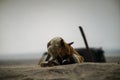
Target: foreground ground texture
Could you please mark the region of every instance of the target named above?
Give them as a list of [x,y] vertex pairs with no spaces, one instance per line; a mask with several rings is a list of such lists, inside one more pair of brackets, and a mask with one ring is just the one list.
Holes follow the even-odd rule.
[[83,63],[81,64],[76,64],[60,66],[48,67],[42,68],[37,65],[28,65],[12,66],[0,66],[0,80],[120,80],[120,64],[118,63]]

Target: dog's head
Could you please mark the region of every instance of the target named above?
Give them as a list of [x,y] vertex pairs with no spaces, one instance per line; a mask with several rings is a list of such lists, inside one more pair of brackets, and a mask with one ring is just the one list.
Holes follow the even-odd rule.
[[54,58],[58,57],[62,57],[62,58],[70,54],[70,47],[72,46],[69,46],[73,44],[73,42],[69,43],[67,43],[60,37],[55,37],[49,41],[47,45],[48,53]]

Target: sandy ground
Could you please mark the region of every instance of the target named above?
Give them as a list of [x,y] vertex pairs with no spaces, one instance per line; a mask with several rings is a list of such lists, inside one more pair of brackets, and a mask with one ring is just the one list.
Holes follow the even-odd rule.
[[76,64],[66,65],[60,66],[48,67],[41,68],[40,66],[36,65],[15,65],[17,66],[13,65],[14,66],[10,65],[8,66],[6,65],[0,66],[0,80],[120,80],[120,64],[118,63],[84,63],[80,64]]

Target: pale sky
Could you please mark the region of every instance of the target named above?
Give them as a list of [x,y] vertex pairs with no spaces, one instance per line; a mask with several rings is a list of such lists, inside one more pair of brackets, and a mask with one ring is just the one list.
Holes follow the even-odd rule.
[[63,37],[63,39],[67,42],[75,41],[74,42],[73,47],[76,48],[81,47],[85,47],[84,44],[83,40],[79,31],[78,26],[82,26],[83,27],[87,37],[88,42],[90,47],[95,47],[100,48],[98,47],[103,47],[103,49],[120,49],[120,0],[0,0],[0,54],[12,54],[37,53],[47,50],[46,46],[48,41],[54,37],[59,36]]

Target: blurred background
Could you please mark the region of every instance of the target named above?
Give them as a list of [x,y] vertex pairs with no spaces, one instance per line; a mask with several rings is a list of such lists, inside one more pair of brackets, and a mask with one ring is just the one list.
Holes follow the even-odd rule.
[[74,42],[73,47],[76,48],[81,48],[85,47],[84,42],[80,33],[78,26],[82,26],[84,30],[90,47],[102,48],[105,52],[105,56],[108,57],[117,57],[117,60],[120,60],[120,0],[0,0],[0,61],[16,60],[20,60],[27,59],[25,60],[34,59],[40,59],[40,58],[43,53],[43,52],[47,51],[47,47],[46,46],[48,41],[54,37],[59,36],[60,36],[67,42],[75,41]]

